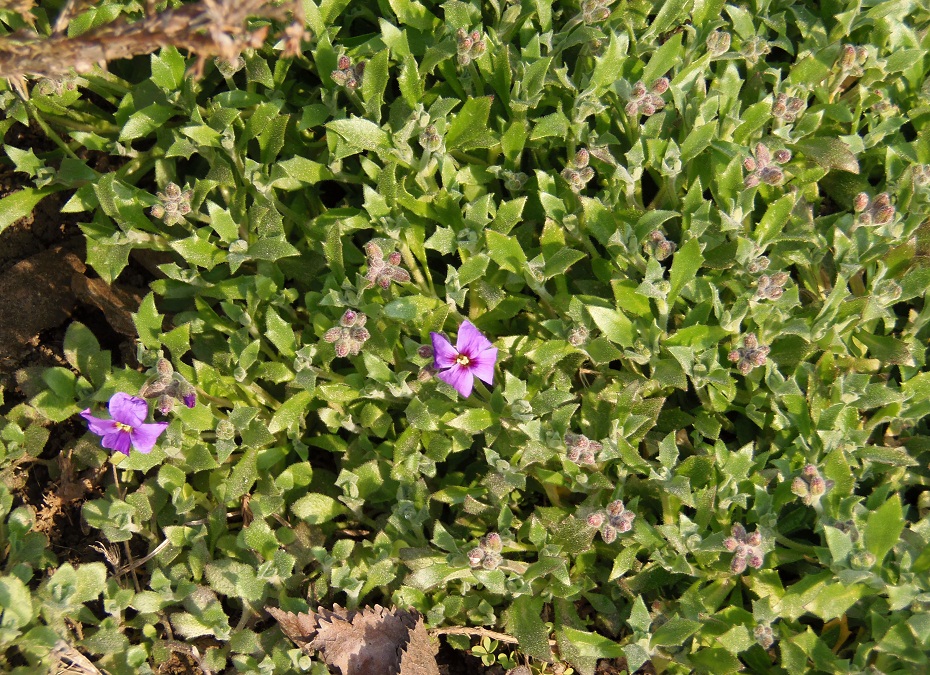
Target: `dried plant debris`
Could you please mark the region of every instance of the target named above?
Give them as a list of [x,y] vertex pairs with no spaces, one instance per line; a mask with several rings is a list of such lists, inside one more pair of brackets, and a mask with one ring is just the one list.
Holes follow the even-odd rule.
[[317,612],[296,614],[271,607],[265,608],[278,622],[284,633],[303,650],[308,653],[320,651],[327,665],[342,675],[439,675],[439,670],[435,658],[437,649],[426,631],[421,614],[414,610],[387,609],[378,605],[350,611],[335,605],[332,611],[322,608]]
[[[119,20],[74,37],[67,37],[58,31],[51,37],[40,36],[31,30],[21,30],[2,37],[0,41],[0,77],[19,77],[26,74],[52,76],[68,73],[73,67],[78,73],[88,72],[97,64],[153,52],[164,46],[171,45],[185,49],[199,57],[193,68],[195,74],[199,74],[207,57],[218,57],[231,61],[236,59],[243,50],[263,46],[268,32],[268,25],[251,30],[246,22],[249,16],[283,20],[288,10],[265,0],[203,0],[162,12],[131,23]],[[285,32],[288,55],[296,55],[300,50],[292,43],[304,38],[302,5],[294,2],[292,6],[297,30],[290,26]]]

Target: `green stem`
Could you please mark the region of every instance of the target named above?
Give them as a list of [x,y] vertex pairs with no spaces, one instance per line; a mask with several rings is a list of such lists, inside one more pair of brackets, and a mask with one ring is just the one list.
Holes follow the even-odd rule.
[[50,139],[64,152],[72,158],[80,161],[80,159],[63,140],[44,120],[32,103],[26,100],[22,100],[26,108],[29,113],[46,135]]

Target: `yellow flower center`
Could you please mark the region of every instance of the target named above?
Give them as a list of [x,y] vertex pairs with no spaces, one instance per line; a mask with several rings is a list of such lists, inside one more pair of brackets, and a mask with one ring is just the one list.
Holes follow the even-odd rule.
[[456,363],[462,366],[467,366],[470,364],[470,360],[468,356],[464,354],[458,354],[455,360]]
[[126,432],[132,432],[133,428],[129,425],[123,423],[117,422],[115,424],[117,428],[121,431]]

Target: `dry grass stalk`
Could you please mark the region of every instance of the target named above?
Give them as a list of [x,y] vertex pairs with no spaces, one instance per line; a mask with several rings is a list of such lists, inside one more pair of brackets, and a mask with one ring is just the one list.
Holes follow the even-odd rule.
[[[17,78],[26,75],[54,77],[74,70],[79,73],[91,71],[95,65],[153,52],[164,46],[172,45],[197,55],[198,59],[193,68],[194,74],[199,75],[207,58],[218,56],[226,60],[235,60],[244,49],[261,47],[269,31],[267,26],[250,31],[247,24],[249,16],[283,20],[288,10],[265,0],[202,0],[130,23],[120,20],[72,38],[57,34],[45,38],[28,31],[18,31],[0,39],[0,77]],[[300,40],[304,39],[302,3],[298,0],[291,5],[295,23],[285,30],[286,42],[285,55],[300,54]],[[65,27],[55,23],[56,33]],[[70,2],[63,11],[69,15]]]

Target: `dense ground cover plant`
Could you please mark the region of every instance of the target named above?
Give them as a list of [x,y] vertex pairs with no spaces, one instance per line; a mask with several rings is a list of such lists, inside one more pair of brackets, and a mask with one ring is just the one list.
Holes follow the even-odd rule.
[[[10,82],[0,99],[6,121],[40,125],[58,145],[52,153],[5,146],[7,159],[35,179],[35,187],[2,200],[3,225],[53,190],[75,189],[64,210],[86,214],[87,262],[108,283],[118,279],[134,249],[158,252],[158,275],[137,312],[138,362],[119,365],[84,325],[73,324],[63,345],[69,364],[27,380],[28,399],[8,408],[0,432],[0,471],[38,462],[52,424],[111,411],[114,427],[97,427],[64,450],[77,468],[115,465],[113,482],[82,508],[85,523],[108,543],[106,561],[60,562],[33,529],[35,514],[0,484],[0,664],[28,673],[65,640],[112,673],[146,672],[173,649],[186,649],[212,672],[326,672],[283,638],[263,609],[382,603],[419,609],[431,627],[484,625],[517,638],[516,660],[542,672],[561,661],[590,674],[600,658],[624,657],[631,673],[648,662],[659,672],[915,672],[930,653],[929,377],[926,371],[930,237],[930,12],[907,0],[814,2],[695,0],[557,3],[306,0],[304,36],[282,19],[243,53],[199,62],[168,45],[153,55],[60,77]],[[105,2],[74,15],[67,30],[73,37],[143,9],[136,2]],[[167,421],[157,441],[122,459],[101,447],[97,433],[121,450],[133,428]],[[494,662],[492,643],[449,634],[446,640]],[[129,395],[151,404],[148,420],[121,418]],[[99,173],[86,162],[89,151],[113,156],[113,170]],[[53,24],[43,5],[34,10],[36,32],[47,36]],[[0,19],[8,30],[30,28],[19,14],[5,8]]]

